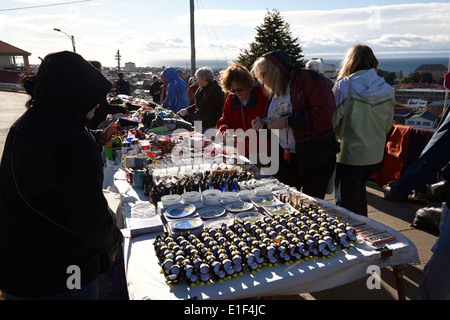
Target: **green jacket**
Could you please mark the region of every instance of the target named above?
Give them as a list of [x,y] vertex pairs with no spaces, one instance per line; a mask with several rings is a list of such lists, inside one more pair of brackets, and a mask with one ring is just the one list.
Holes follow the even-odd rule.
[[350,105],[346,122],[341,140],[341,150],[337,157],[337,162],[349,165],[372,165],[381,162],[383,158],[386,139],[386,134],[390,129],[393,123],[394,107],[394,91],[392,87],[385,82],[383,78],[379,77],[374,69],[357,71],[350,76],[338,80],[333,89],[336,103],[336,109],[333,118],[333,125],[336,135],[339,136],[344,116],[348,92],[349,81],[351,80],[352,88],[350,98]]

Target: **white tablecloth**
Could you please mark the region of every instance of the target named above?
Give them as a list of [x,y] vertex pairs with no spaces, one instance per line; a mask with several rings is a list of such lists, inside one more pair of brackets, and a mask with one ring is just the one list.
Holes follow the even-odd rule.
[[[124,243],[125,266],[129,296],[133,300],[151,299],[160,300],[183,299],[238,299],[261,296],[286,295],[315,292],[335,287],[351,282],[369,275],[368,266],[375,265],[381,268],[388,266],[420,262],[415,245],[405,236],[389,227],[368,218],[357,215],[326,201],[319,199],[314,200],[345,213],[354,218],[365,222],[369,225],[383,229],[396,236],[395,240],[388,243],[387,247],[392,250],[392,257],[382,258],[381,253],[374,248],[361,241],[353,245],[353,250],[344,251],[339,248],[339,252],[328,259],[317,258],[288,265],[282,264],[273,267],[263,266],[260,271],[253,274],[244,269],[243,275],[232,279],[203,285],[197,284],[193,287],[182,281],[172,285],[167,284],[165,277],[161,272],[157,257],[154,251],[153,242],[157,234],[148,234],[126,239]],[[134,189],[126,180],[120,169],[116,174],[114,184],[122,199],[122,205],[121,209],[126,227],[127,221],[131,216],[131,209],[134,204],[148,200],[140,189]]]

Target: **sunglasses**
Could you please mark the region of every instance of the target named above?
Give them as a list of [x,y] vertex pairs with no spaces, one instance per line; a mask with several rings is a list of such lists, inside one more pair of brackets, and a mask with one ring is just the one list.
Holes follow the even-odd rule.
[[231,89],[230,91],[231,93],[235,93],[238,92],[239,93],[243,91],[245,89],[241,88],[237,88],[239,89]]

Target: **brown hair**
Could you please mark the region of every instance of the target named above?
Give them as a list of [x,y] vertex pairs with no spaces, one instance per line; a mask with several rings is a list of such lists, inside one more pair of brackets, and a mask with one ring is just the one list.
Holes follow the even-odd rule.
[[342,78],[350,75],[360,70],[370,69],[374,68],[376,71],[378,66],[378,61],[375,56],[371,48],[363,44],[359,44],[354,46],[348,50],[344,59],[341,63],[338,78]]
[[229,67],[227,69],[220,71],[220,79],[222,88],[226,92],[230,92],[231,88],[231,84],[233,81],[239,84],[244,89],[251,89],[254,87],[255,83],[253,75],[249,72],[247,68],[234,61],[229,61],[228,63]]
[[269,96],[273,94],[284,95],[288,86],[290,79],[286,74],[269,59],[266,57],[262,56],[255,61],[252,68],[252,72],[256,77],[263,85],[266,92]]

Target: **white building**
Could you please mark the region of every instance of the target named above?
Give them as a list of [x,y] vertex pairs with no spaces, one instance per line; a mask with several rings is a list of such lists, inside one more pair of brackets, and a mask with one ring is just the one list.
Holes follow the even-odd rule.
[[409,99],[407,104],[406,106],[410,108],[413,111],[418,111],[422,112],[426,111],[427,103],[427,101],[420,99]]
[[405,124],[406,126],[410,126],[418,128],[429,129],[434,129],[438,116],[430,112],[426,111],[422,112],[418,111],[419,112],[412,112],[405,117]]
[[126,64],[125,62],[125,72],[136,72],[136,67],[135,63],[131,62],[127,62]]

